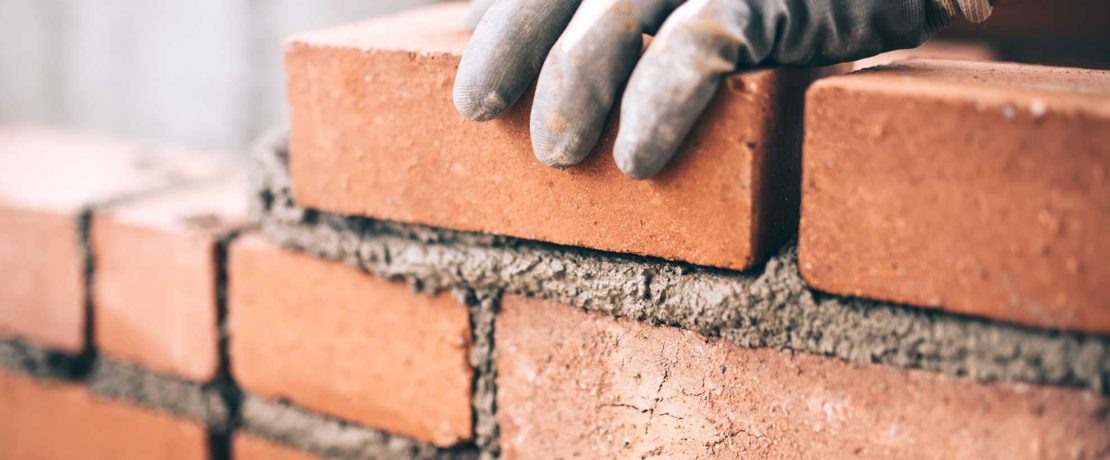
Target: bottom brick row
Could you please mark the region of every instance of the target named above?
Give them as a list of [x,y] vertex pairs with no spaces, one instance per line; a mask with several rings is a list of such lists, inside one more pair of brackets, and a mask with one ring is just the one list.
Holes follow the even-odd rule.
[[[1110,453],[1110,404],[1105,396],[1093,391],[1015,383],[987,383],[888,366],[852,364],[836,358],[764,348],[750,348],[676,328],[655,326],[534,298],[505,295],[494,320],[497,422],[500,428],[500,452],[504,458],[796,458],[836,457],[1043,458],[1106,458]],[[474,443],[471,401],[475,364],[467,358],[474,345],[468,308],[446,294],[429,296],[342,264],[293,252],[258,236],[244,236],[232,242],[228,274],[231,375],[247,394],[288,402],[331,417],[443,447]],[[201,423],[99,396],[79,384],[37,380],[5,371],[0,376],[0,458],[212,459],[209,428]],[[240,430],[230,443],[234,458],[310,459],[313,455]],[[346,442],[335,436],[312,443]]]
[[73,383],[34,380],[26,376],[0,369],[0,458],[11,459],[110,459],[127,460],[154,459],[177,460],[205,460],[209,458],[207,430],[201,423],[177,418],[155,411],[95,396],[84,386]]
[[927,372],[872,365],[854,365],[837,359],[770,349],[752,349],[687,331],[653,326],[534,299],[511,297],[505,299],[497,321],[498,416],[501,429],[501,446],[507,458],[922,458],[1106,458],[1110,453],[1110,408],[1106,399],[1090,393],[1022,384],[983,384]]

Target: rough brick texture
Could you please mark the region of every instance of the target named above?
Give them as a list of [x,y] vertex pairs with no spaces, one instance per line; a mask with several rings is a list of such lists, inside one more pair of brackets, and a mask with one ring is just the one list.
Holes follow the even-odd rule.
[[685,331],[617,319],[550,302],[518,297],[507,297],[497,320],[498,417],[501,425],[501,445],[505,458],[846,458],[1100,458],[1110,454],[1110,402],[1092,393],[1015,384],[979,384],[928,373],[874,365],[854,365],[836,359],[769,349],[750,349]]
[[1106,226],[1110,213],[1110,72],[1006,64],[947,61],[909,61],[819,82],[808,93],[799,261],[803,275],[813,287],[831,292],[927,306],[1032,325],[1110,333],[1110,283],[1110,232]]
[[272,442],[247,434],[240,434],[235,435],[233,443],[232,450],[234,460],[318,460],[319,457],[276,444]]
[[209,157],[160,155],[152,147],[89,135],[75,134],[28,126],[0,126],[0,217],[0,290],[0,334],[17,336],[61,351],[76,352],[84,347],[85,266],[81,217],[89,207],[211,174],[218,169],[218,160]]
[[580,165],[563,171],[544,166],[533,157],[528,136],[529,95],[501,119],[483,124],[462,119],[451,103],[451,89],[459,58],[469,36],[463,31],[463,2],[454,2],[341,28],[294,37],[287,46],[286,66],[291,116],[291,172],[298,204],[327,211],[646,255],[729,268],[746,268],[772,252],[796,228],[801,94],[809,76],[799,69],[749,72],[729,77],[675,160],[654,180],[634,181],[621,175],[611,156],[614,126],[603,137],[602,146]]
[[98,213],[92,218],[91,237],[96,263],[93,292],[95,339],[98,349],[106,355],[197,381],[207,381],[214,377],[218,366],[217,295],[217,247],[221,239],[247,221],[247,194],[245,178],[233,178],[147,197]]
[[248,392],[272,399],[287,399],[304,407],[368,426],[446,446],[472,437],[470,400],[472,372],[467,359],[470,337],[467,308],[446,294],[431,297],[411,292],[408,286],[379,279],[336,262],[326,261],[283,250],[259,237],[251,236],[236,240],[231,249],[229,271],[229,313],[232,374]]
[[207,432],[199,423],[177,419],[164,414],[131,406],[126,403],[96,398],[88,393],[85,388],[74,384],[37,382],[28,377],[0,370],[0,426],[0,457],[7,459],[67,460],[74,459],[103,460],[208,460]]

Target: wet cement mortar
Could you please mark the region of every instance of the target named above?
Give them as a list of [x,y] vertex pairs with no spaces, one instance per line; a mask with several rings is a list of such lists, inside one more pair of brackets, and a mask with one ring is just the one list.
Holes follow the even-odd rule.
[[1110,395],[1110,337],[1038,329],[888,303],[824,294],[805,287],[797,266],[796,245],[788,244],[760,269],[741,273],[638,257],[501,237],[322,213],[297,207],[292,198],[285,136],[278,132],[257,144],[252,155],[256,196],[254,210],[266,234],[286,247],[338,261],[383,277],[406,281],[417,290],[468,289],[542,298],[609,315],[691,330],[712,337],[722,337],[744,347],[767,347],[841,358],[854,363],[878,363],[897,367],[923,369],[983,381],[1010,381],[1083,388]]
[[215,431],[224,431],[229,427],[229,409],[217,389],[207,385],[171,376],[152,372],[137,366],[101,357],[96,363],[87,381],[90,391],[101,396],[129,402],[136,405],[162,411],[177,416],[198,421]]
[[478,458],[478,451],[472,446],[462,446],[450,449],[437,448],[428,444],[356,425],[310,412],[281,401],[274,401],[248,396],[243,400],[242,409],[243,425],[241,429],[253,435],[324,458],[333,459],[473,459]]

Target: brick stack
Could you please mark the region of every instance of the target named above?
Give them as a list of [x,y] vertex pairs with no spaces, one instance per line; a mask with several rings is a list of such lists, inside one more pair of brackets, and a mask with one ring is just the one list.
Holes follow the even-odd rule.
[[[528,147],[525,106],[501,120],[478,125],[455,115],[448,90],[467,35],[459,30],[464,6],[456,2],[294,38],[286,48],[292,131],[260,142],[251,160],[254,219],[248,219],[235,191],[241,179],[197,169],[124,190],[83,191],[64,208],[48,205],[26,176],[18,187],[0,187],[1,240],[0,265],[24,281],[0,283],[0,353],[4,422],[0,453],[11,457],[82,458],[728,458],[1103,458],[1110,455],[1110,334],[1105,309],[1110,146],[1110,73],[989,62],[905,61],[809,83],[826,70],[770,69],[730,76],[673,167],[656,179],[636,183],[619,175],[604,145],[581,167],[555,171],[535,162]],[[22,177],[41,167],[25,140],[5,149]],[[8,130],[1,138],[52,139],[58,134]],[[71,156],[93,151],[74,140],[56,149]],[[72,431],[72,443],[50,442],[56,426]],[[85,169],[66,184],[94,176]]]

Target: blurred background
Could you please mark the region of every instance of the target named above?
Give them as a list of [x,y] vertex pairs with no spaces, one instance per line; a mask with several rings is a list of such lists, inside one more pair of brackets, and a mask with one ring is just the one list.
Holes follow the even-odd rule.
[[431,0],[0,0],[0,123],[18,121],[50,124],[199,149],[242,150],[259,133],[284,121],[285,113],[281,48],[285,37],[294,33],[353,21],[435,1]]
[[[242,150],[258,133],[285,120],[282,62],[282,41],[289,34],[361,19],[435,1],[431,0],[0,0],[0,123],[16,121],[44,123],[199,149]],[[948,30],[945,38],[985,43],[998,49],[1000,59],[1099,68],[1110,68],[1110,0],[1017,0],[1018,4],[997,9],[996,16],[983,26],[962,25]]]

